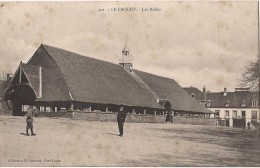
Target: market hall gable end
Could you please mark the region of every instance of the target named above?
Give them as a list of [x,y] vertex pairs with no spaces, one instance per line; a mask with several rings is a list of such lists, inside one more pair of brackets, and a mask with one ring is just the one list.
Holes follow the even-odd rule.
[[176,113],[208,114],[213,113],[188,95],[175,80],[151,74],[133,69],[132,64],[128,57],[130,51],[125,47],[122,52],[122,59],[120,64],[116,64],[80,55],[72,52],[42,44],[26,64],[20,63],[18,68],[4,93],[4,99],[12,103],[12,109],[13,115],[22,115],[26,105],[31,105],[35,106],[41,111],[79,110],[90,111],[117,111],[120,104],[126,105],[127,111],[139,114],[161,114],[168,110],[172,110]]

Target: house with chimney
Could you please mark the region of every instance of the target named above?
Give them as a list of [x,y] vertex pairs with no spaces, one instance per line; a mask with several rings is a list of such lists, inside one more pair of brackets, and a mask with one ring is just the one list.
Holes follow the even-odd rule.
[[231,127],[241,127],[245,126],[248,122],[251,123],[251,127],[258,126],[260,121],[259,102],[259,91],[250,91],[250,88],[235,88],[235,92],[229,92],[226,87],[222,92],[206,92],[205,86],[201,92],[199,89],[191,87],[192,88],[184,88],[188,94],[196,99],[200,102],[201,98],[200,96],[205,94],[205,98],[203,102],[205,102],[205,106],[210,110],[215,112],[215,117],[221,120],[224,125]]
[[187,92],[188,92],[188,93],[192,98],[196,100],[201,104],[205,106],[206,104],[206,89],[204,85],[203,90],[204,91],[202,91],[195,87],[191,86],[190,87],[186,87],[182,88]]
[[11,102],[9,106],[12,107],[12,115],[24,115],[24,111],[30,106],[35,106],[39,111],[52,112],[67,110],[86,111],[94,111],[117,112],[120,105],[123,104],[129,113],[138,114],[163,115],[168,114],[173,112],[175,115],[182,114],[194,114],[204,116],[209,115],[213,113],[188,95],[175,80],[155,75],[134,69],[130,57],[130,52],[126,45],[122,52],[122,58],[119,64],[112,63],[82,55],[59,48],[41,44],[27,63],[20,63],[13,77],[4,91],[3,97],[6,102]]

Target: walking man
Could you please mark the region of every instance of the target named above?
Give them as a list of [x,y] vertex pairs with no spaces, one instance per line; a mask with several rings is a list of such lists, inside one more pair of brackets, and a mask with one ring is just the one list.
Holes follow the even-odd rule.
[[117,119],[119,131],[120,134],[118,135],[122,137],[123,135],[123,129],[126,116],[126,111],[124,109],[123,105],[120,105],[119,111],[117,117]]

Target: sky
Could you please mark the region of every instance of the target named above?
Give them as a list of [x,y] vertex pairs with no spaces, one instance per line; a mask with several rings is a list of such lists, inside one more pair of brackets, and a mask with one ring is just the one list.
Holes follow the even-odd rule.
[[[224,86],[229,91],[233,91],[235,87],[239,87],[239,80],[245,65],[249,60],[257,59],[258,55],[258,2],[211,2],[207,1],[187,2],[84,2],[48,2],[0,2],[0,72],[5,71],[14,73],[21,61],[26,63],[42,43],[71,51],[87,56],[115,63],[119,63],[122,54],[121,52],[127,42],[133,62],[133,68],[139,70],[174,79],[183,87],[195,86],[201,90],[205,86],[208,91],[223,91]],[[118,11],[118,8],[135,8],[136,11]],[[151,7],[157,11],[150,11]],[[149,9],[143,12],[142,9]]]

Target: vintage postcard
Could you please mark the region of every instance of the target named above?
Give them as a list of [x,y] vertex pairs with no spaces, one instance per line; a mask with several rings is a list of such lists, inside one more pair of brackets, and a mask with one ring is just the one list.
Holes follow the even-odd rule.
[[9,167],[47,166],[64,167],[70,166],[139,167],[250,167],[260,167],[259,62],[259,1],[253,1],[76,1],[46,1],[24,2],[0,1],[0,135],[0,166]]

